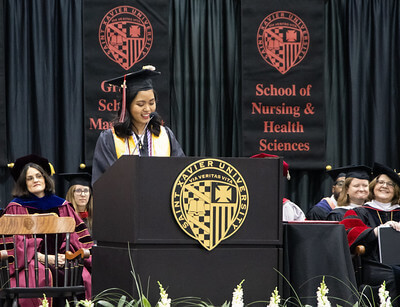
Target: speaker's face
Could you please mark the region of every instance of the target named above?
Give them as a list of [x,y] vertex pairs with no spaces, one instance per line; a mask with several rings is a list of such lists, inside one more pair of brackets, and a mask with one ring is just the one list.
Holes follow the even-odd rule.
[[132,117],[133,126],[137,129],[136,133],[142,133],[144,128],[146,124],[150,119],[150,114],[156,110],[156,101],[154,91],[152,89],[145,91],[139,91],[138,93],[130,105],[130,113]]

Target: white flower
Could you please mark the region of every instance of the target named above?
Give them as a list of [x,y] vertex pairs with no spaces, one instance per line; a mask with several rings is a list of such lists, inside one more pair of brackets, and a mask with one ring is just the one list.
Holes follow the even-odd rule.
[[94,303],[90,300],[84,299],[86,300],[83,300],[79,301],[80,304],[85,307],[94,307]]
[[280,296],[278,292],[277,287],[276,287],[271,295],[271,297],[268,305],[266,306],[269,307],[279,307],[280,301]]
[[49,307],[49,303],[47,299],[45,294],[43,294],[43,300],[40,299],[41,303],[42,304],[38,306],[40,307]]
[[158,282],[160,290],[160,300],[157,304],[157,307],[170,307],[171,303],[171,299],[167,297],[169,296],[168,295],[164,289],[161,283],[159,282]]
[[320,285],[320,287],[318,287],[317,296],[318,307],[330,307],[331,305],[326,295],[329,291],[324,281],[324,276],[323,279]]
[[391,301],[391,297],[389,295],[389,291],[386,290],[386,284],[384,280],[380,288],[379,289],[380,307],[392,307]]
[[236,288],[233,293],[232,302],[232,307],[242,307],[244,306],[243,297],[243,291],[242,284],[244,281],[243,279],[242,281]]

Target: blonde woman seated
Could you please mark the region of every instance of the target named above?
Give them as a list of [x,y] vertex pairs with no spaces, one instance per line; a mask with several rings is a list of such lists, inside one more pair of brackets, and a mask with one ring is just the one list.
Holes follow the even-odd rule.
[[90,233],[92,233],[92,223],[93,205],[93,201],[91,183],[91,175],[88,173],[81,172],[83,173],[64,173],[59,175],[63,177],[69,182],[69,188],[66,195],[65,199],[72,204],[75,210],[81,218],[86,225]]
[[343,188],[338,198],[337,203],[337,207],[330,212],[326,220],[337,221],[341,221],[347,211],[347,210],[362,206],[367,201],[369,192],[369,182],[371,171],[369,167],[361,165],[362,166],[357,166],[345,167],[342,171],[346,173],[346,177]]

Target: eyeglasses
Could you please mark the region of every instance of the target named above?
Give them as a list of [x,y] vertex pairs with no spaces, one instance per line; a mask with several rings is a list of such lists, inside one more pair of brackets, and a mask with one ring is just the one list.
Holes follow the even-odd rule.
[[337,181],[336,183],[335,181],[335,186],[342,187],[344,185],[344,181]]
[[35,177],[38,181],[39,180],[43,178],[43,175],[40,173],[35,174],[34,176],[30,176],[26,177],[26,181],[31,181],[35,179]]
[[89,194],[90,192],[91,191],[87,188],[83,189],[78,189],[74,190],[74,193],[77,194]]
[[376,183],[383,186],[386,185],[387,187],[391,187],[393,188],[395,187],[395,183],[394,183],[390,181],[386,182],[388,181],[380,180],[375,181],[378,182]]

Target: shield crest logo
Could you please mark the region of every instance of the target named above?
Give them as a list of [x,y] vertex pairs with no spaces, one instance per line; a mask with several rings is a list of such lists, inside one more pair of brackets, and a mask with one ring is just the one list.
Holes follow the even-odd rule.
[[284,11],[278,11],[267,16],[260,24],[257,34],[257,42],[259,53],[267,63],[278,70],[282,74],[284,74],[303,60],[308,51],[310,40],[309,32],[305,24],[299,17],[292,13]]
[[149,20],[144,13],[134,7],[126,6],[121,6],[109,11],[104,17],[100,25],[99,32],[99,39],[103,52],[113,61],[117,63],[126,70],[129,70],[132,66],[145,58],[151,48],[153,40],[153,32],[151,24]]
[[244,221],[247,214],[248,206],[248,193],[246,185],[240,173],[232,166],[224,161],[216,159],[204,159],[196,162],[185,168],[177,178],[172,191],[172,209],[176,220],[183,231],[196,240],[204,247],[208,250],[215,248],[220,242],[234,234],[240,227]]

